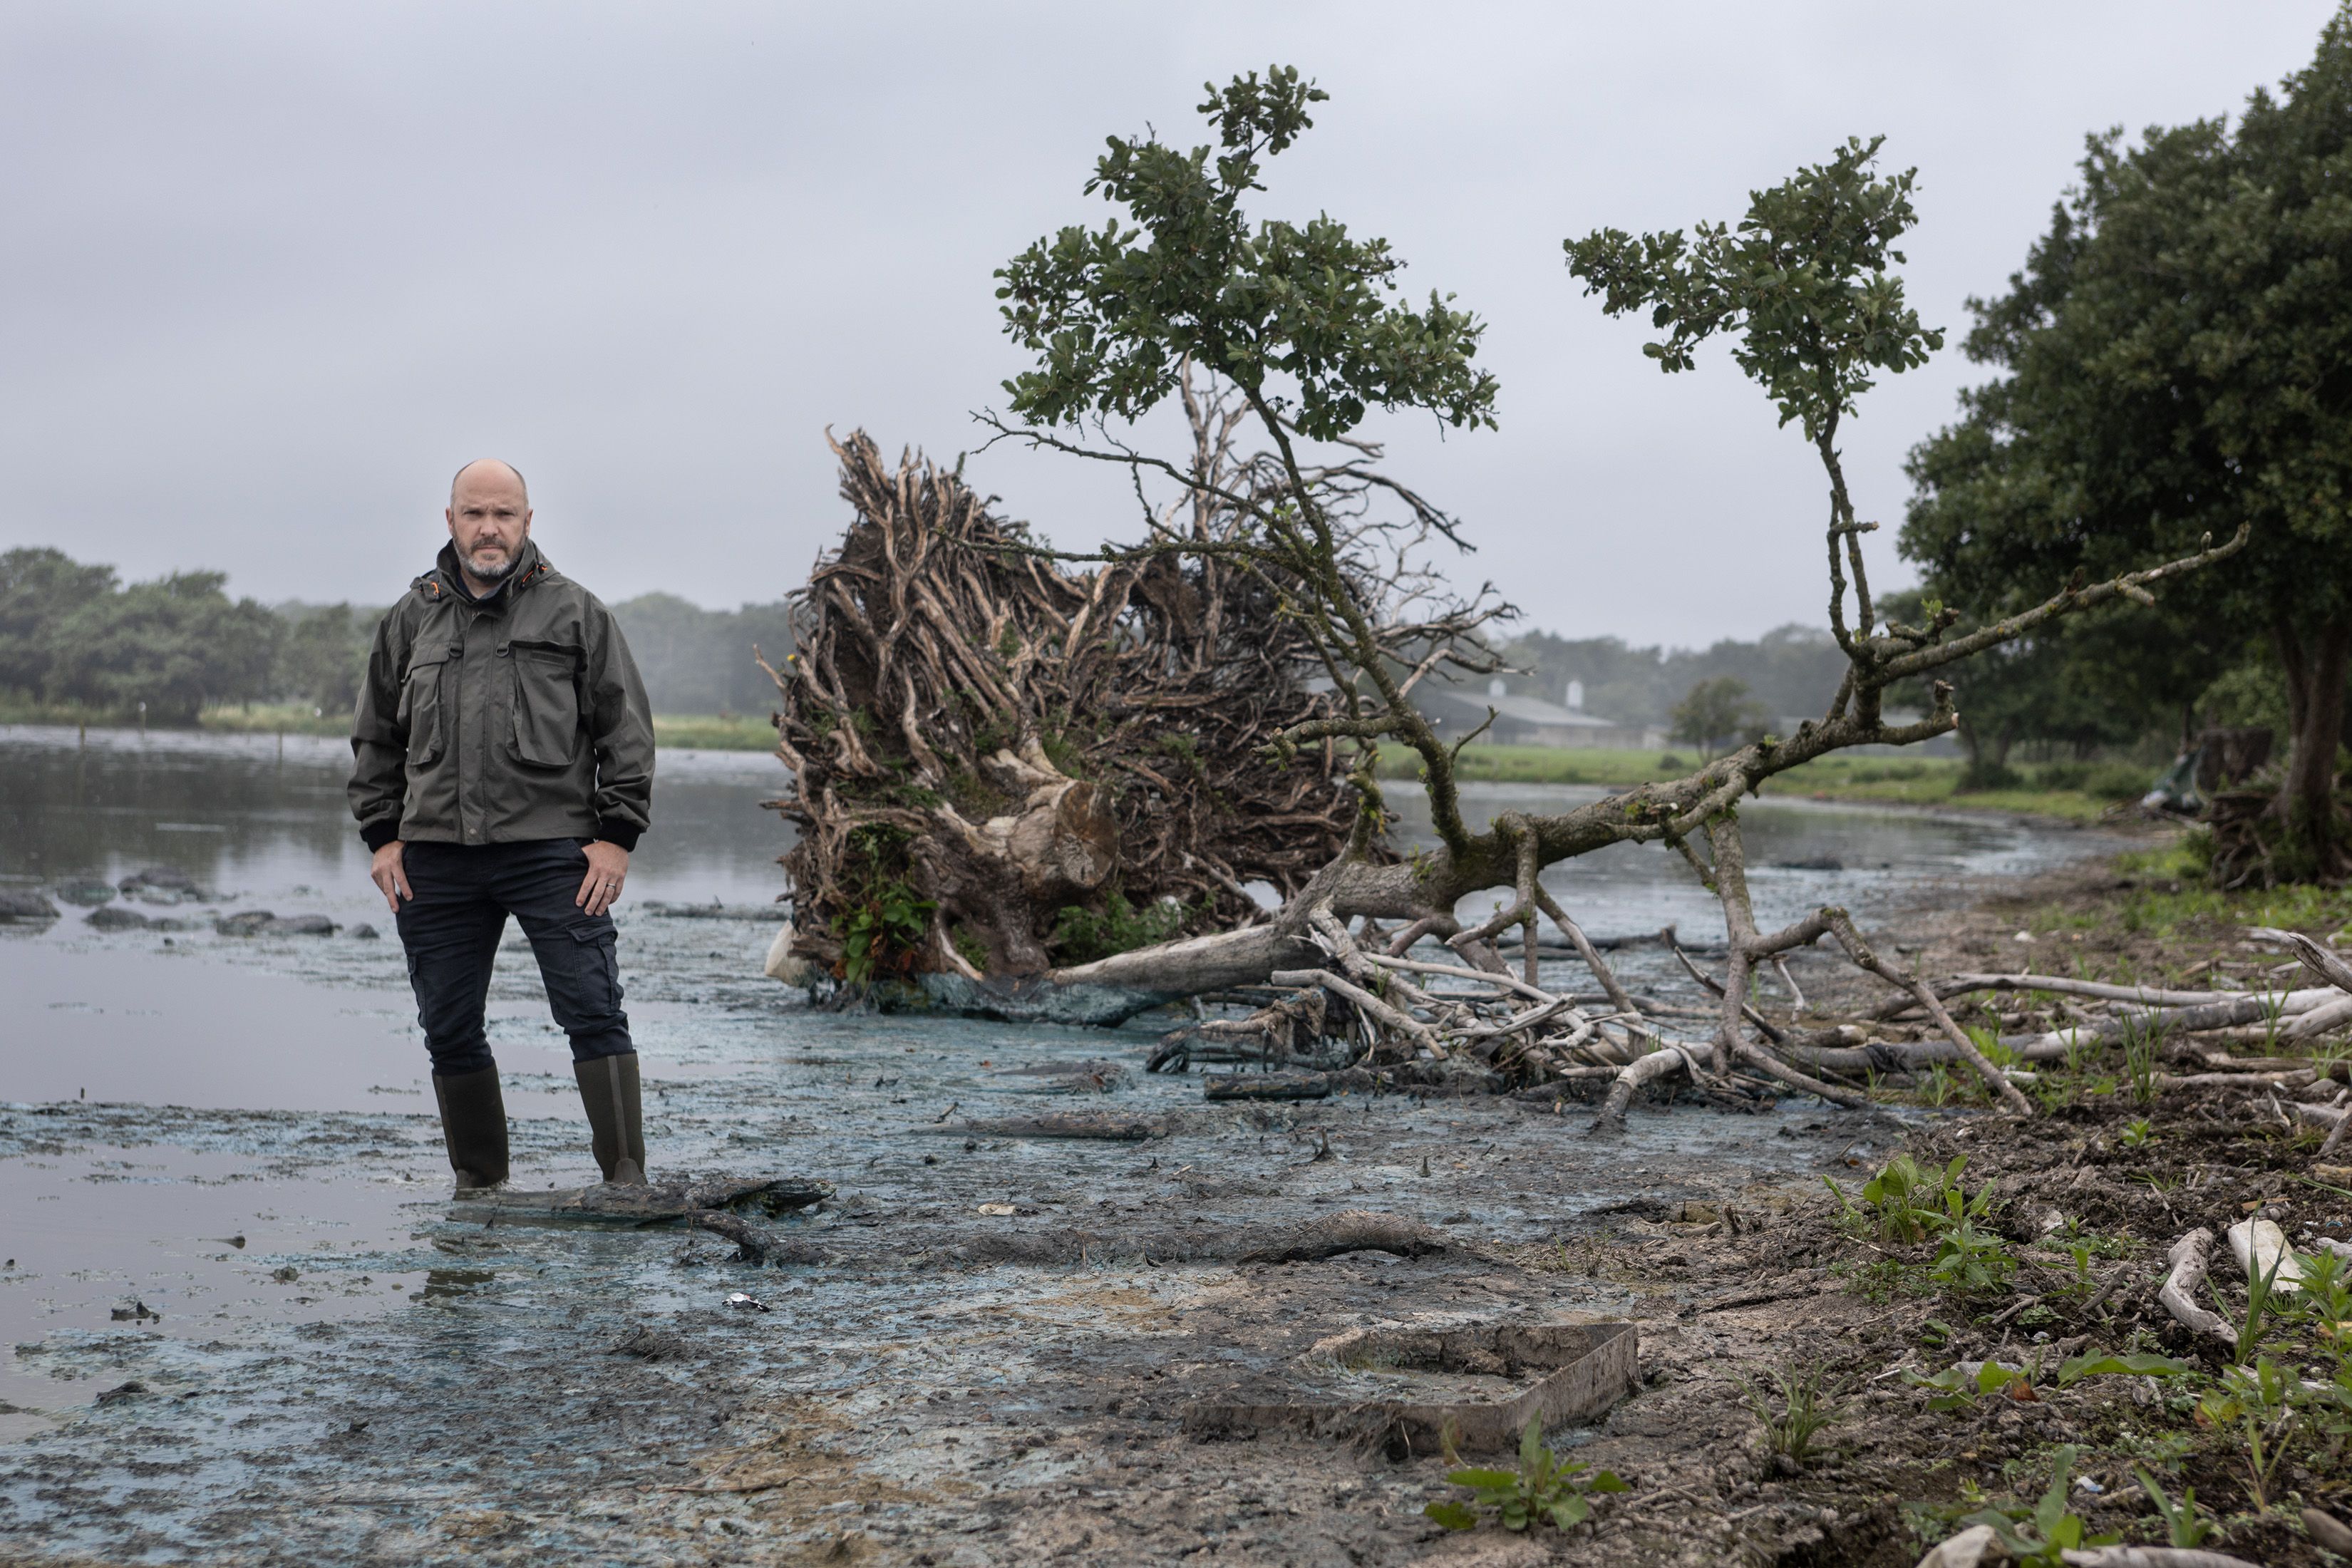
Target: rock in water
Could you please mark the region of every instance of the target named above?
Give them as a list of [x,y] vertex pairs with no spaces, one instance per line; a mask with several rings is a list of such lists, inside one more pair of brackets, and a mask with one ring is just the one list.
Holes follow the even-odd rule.
[[107,904],[116,897],[116,889],[110,885],[97,879],[77,879],[59,883],[54,890],[58,899],[79,907],[96,907]]
[[176,868],[153,866],[142,869],[122,879],[118,885],[121,891],[128,893],[143,889],[171,891],[189,895],[196,893],[197,885],[191,875]]
[[351,928],[347,934],[352,939],[369,941],[377,940],[380,934],[372,924],[362,922]]
[[222,917],[215,921],[215,930],[219,935],[232,937],[248,937],[257,934],[278,919],[271,910],[247,910]]
[[338,928],[327,916],[314,914],[301,914],[270,920],[257,934],[276,937],[304,936],[326,936],[333,934]]
[[92,911],[86,919],[86,923],[94,929],[101,931],[115,931],[147,928],[151,922],[147,917],[131,909],[117,907],[101,907]]
[[33,922],[53,921],[58,917],[59,912],[56,906],[38,892],[0,889],[0,922]]

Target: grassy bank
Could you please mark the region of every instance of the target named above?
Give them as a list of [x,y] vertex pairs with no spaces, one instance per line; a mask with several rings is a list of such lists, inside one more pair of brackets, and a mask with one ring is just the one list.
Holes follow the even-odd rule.
[[[1961,793],[1962,762],[1958,758],[1847,754],[1822,758],[1768,782],[1764,795],[2025,813],[2080,821],[2094,820],[2117,801],[2137,798],[2152,781],[2148,771],[2122,764],[2053,764],[2027,770],[2018,788]],[[1469,781],[1623,786],[1679,777],[1699,765],[1695,753],[1473,743],[1459,754],[1460,776]],[[1392,749],[1384,753],[1384,776],[1417,778],[1420,763],[1408,753]]]
[[2020,928],[2035,934],[2098,941],[2132,952],[2144,974],[2186,974],[2209,965],[2215,953],[2239,952],[2245,929],[2254,927],[2300,931],[2322,941],[2352,928],[2352,889],[2305,883],[2223,891],[2208,885],[2206,842],[2202,829],[2191,829],[2156,847],[2121,855],[2109,863],[2115,879],[2095,897],[2029,905]]
[[767,752],[774,750],[777,731],[766,715],[656,715],[653,719],[657,744],[662,747]]
[[[206,708],[194,726],[154,721],[148,727],[211,732],[347,736],[351,730],[351,715],[339,710],[322,713],[308,703],[251,703]],[[681,714],[654,716],[656,742],[662,747],[768,752],[774,748],[774,729],[765,716]],[[47,725],[132,731],[141,727],[138,713],[68,705],[0,702],[0,724]]]

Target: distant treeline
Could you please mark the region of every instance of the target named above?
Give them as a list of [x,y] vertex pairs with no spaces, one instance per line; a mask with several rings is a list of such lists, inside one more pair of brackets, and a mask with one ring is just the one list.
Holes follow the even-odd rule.
[[[113,567],[79,563],[58,550],[36,547],[0,553],[0,692],[23,702],[128,714],[143,702],[150,721],[190,722],[208,705],[259,701],[299,701],[330,715],[352,710],[382,607],[289,603],[272,606],[227,595],[226,573],[175,573],[151,582],[123,584]],[[658,713],[766,712],[775,696],[772,682],[753,660],[754,645],[773,663],[792,649],[782,602],[710,612],[669,595],[649,594],[613,605]]]
[[1564,704],[1570,680],[1581,682],[1584,711],[1622,725],[1666,725],[1678,705],[1698,683],[1727,677],[1743,682],[1752,701],[1770,718],[1817,715],[1825,709],[1846,668],[1846,660],[1827,632],[1792,624],[1768,632],[1755,641],[1721,640],[1703,650],[1633,647],[1616,637],[1570,640],[1546,632],[1522,636],[1502,651],[1509,663],[1529,673],[1505,678],[1509,690]]

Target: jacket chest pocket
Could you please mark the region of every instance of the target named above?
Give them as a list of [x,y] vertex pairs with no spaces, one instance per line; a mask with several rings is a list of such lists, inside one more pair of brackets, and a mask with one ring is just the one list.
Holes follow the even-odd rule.
[[575,647],[551,642],[516,640],[502,646],[499,651],[510,667],[513,741],[518,759],[527,764],[551,768],[568,765],[573,759],[581,718],[577,681],[583,651]]
[[425,765],[436,762],[447,749],[447,718],[444,682],[451,652],[446,646],[419,646],[413,651],[401,692],[398,720],[407,736],[407,759],[412,764]]

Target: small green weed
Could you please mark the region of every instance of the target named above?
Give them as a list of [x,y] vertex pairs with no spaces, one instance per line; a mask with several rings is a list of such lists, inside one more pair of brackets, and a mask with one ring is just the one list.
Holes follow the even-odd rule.
[[2056,1375],[2062,1387],[2089,1375],[2111,1375],[2183,1376],[2196,1371],[2191,1363],[2157,1353],[2083,1355],[2063,1362]]
[[2117,1136],[2118,1146],[2125,1149],[2140,1149],[2155,1142],[2151,1121],[2146,1117],[2129,1121]]
[[1931,1411],[1945,1412],[1973,1408],[1979,1398],[2000,1393],[2015,1400],[2032,1400],[2030,1375],[2022,1369],[1988,1360],[1972,1373],[1959,1363],[1931,1376],[1906,1372],[1904,1381],[1910,1385],[1929,1390],[1928,1407]]
[[2242,1366],[2263,1340],[2264,1329],[2276,1316],[2271,1305],[2275,1278],[2285,1260],[2282,1258],[2270,1268],[2249,1271],[2248,1307],[2240,1331],[2233,1358]]
[[2200,1511],[2196,1502],[2194,1485],[2184,1485],[2179,1501],[2174,1502],[2146,1468],[2136,1466],[2133,1472],[2166,1522],[2168,1542],[2173,1548],[2197,1549],[2214,1532],[2215,1527]]
[[1922,1169],[1908,1153],[1899,1153],[1862,1186],[1859,1194],[1864,1207],[1857,1206],[1832,1177],[1822,1178],[1837,1199],[1849,1228],[1873,1229],[1881,1241],[1914,1243],[1926,1239],[1942,1222],[1946,1193],[1956,1191],[1968,1157],[1957,1156],[1943,1170]]
[[1935,1286],[1965,1294],[2004,1285],[2014,1274],[2018,1262],[2000,1236],[1980,1226],[1994,1206],[1993,1188],[1988,1184],[1971,1200],[1960,1182],[1968,1159],[1958,1155],[1945,1168],[1921,1167],[1906,1153],[1895,1156],[1861,1188],[1859,1205],[1831,1177],[1822,1178],[1840,1205],[1843,1223],[1851,1233],[1874,1234],[1884,1242],[1914,1243],[1932,1238],[1937,1245],[1926,1270]]
[[[1531,1419],[1522,1434],[1517,1470],[1469,1468],[1455,1468],[1447,1475],[1448,1482],[1471,1489],[1472,1501],[1447,1500],[1425,1505],[1423,1514],[1448,1530],[1462,1531],[1475,1528],[1485,1509],[1496,1510],[1503,1528],[1523,1531],[1540,1520],[1548,1520],[1558,1529],[1567,1531],[1591,1516],[1591,1495],[1630,1490],[1624,1482],[1607,1469],[1590,1472],[1582,1462],[1560,1459],[1543,1443],[1538,1422]],[[1459,1464],[1449,1435],[1444,1446],[1447,1461]]]
[[845,873],[844,902],[833,917],[832,929],[843,945],[839,977],[852,985],[864,985],[879,975],[910,973],[919,965],[937,903],[922,897],[908,878],[908,835],[887,826],[867,826],[853,830],[843,863]]
[[1990,1507],[1962,1521],[1963,1525],[1989,1525],[2021,1568],[2063,1568],[2064,1552],[2115,1543],[2121,1537],[2111,1534],[2086,1538],[2084,1521],[2068,1509],[2071,1469],[2078,1451],[2072,1444],[2057,1448],[2050,1485],[2031,1511]]
[[905,970],[928,931],[929,920],[935,902],[919,898],[905,881],[892,880],[882,884],[873,896],[844,916],[840,926],[843,944],[842,978],[853,984],[865,984],[879,973]]
[[2135,1027],[2127,1026],[2124,1038],[2124,1050],[2127,1079],[2131,1083],[2134,1103],[2144,1108],[2152,1104],[2155,1098],[2155,1079],[2158,1072],[2158,1058],[2155,1043]]
[[1765,1426],[1769,1450],[1801,1466],[1809,1456],[1813,1438],[1837,1417],[1826,1396],[1824,1370],[1818,1365],[1802,1369],[1792,1366],[1775,1368],[1769,1391],[1742,1382],[1740,1385],[1747,1406]]
[[2299,1391],[2294,1374],[2260,1355],[2252,1366],[2234,1366],[2224,1370],[2221,1387],[2206,1394],[2198,1404],[2194,1418],[2200,1427],[2233,1433],[2242,1447],[2241,1463],[2257,1514],[2269,1508],[2270,1489],[2290,1446],[2298,1416],[2295,1397]]

